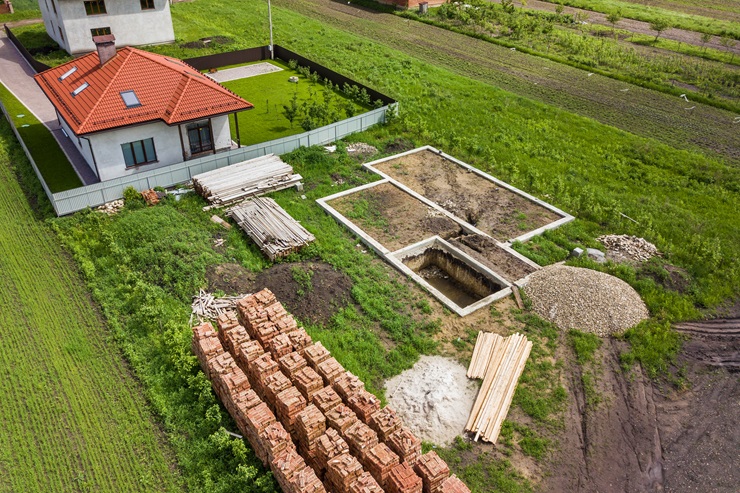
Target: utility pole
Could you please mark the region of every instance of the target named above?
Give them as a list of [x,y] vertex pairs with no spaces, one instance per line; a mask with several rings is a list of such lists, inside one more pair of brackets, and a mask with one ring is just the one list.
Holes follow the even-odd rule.
[[269,46],[270,54],[270,58],[274,60],[274,55],[273,36],[273,32],[271,12],[271,4],[270,0],[268,0],[268,9],[269,27],[270,37]]

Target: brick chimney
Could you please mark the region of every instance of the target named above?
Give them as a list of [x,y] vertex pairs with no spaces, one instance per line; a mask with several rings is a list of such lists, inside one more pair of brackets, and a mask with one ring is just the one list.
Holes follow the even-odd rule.
[[116,53],[115,41],[115,37],[112,33],[107,35],[94,36],[92,39],[96,46],[99,57],[101,67],[109,60],[115,57]]

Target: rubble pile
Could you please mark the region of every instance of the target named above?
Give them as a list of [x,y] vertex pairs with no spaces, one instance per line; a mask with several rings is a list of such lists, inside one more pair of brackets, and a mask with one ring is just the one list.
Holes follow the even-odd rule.
[[642,238],[629,235],[604,235],[597,238],[607,249],[610,257],[617,261],[630,260],[641,262],[647,261],[652,257],[661,255],[656,246],[650,242]]
[[365,389],[363,382],[356,376],[346,371],[320,342],[314,343],[303,328],[299,327],[270,291],[266,289],[236,302],[236,312],[220,314],[217,320],[218,332],[207,322],[193,328],[192,348],[204,372],[210,379],[214,390],[261,461],[270,467],[284,493],[423,493],[470,492],[458,479],[450,475],[448,466],[433,452],[421,456],[421,441],[410,432],[391,408],[381,408],[379,400]]

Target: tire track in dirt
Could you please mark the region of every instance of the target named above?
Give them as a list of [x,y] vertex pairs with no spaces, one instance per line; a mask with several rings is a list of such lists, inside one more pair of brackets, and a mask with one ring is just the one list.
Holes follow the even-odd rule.
[[295,11],[343,30],[351,32],[453,72],[506,90],[524,97],[540,101],[644,137],[654,138],[674,147],[703,150],[718,154],[732,161],[740,162],[740,132],[734,123],[735,113],[692,102],[687,104],[680,98],[629,84],[554,62],[508,49],[491,43],[404,18],[329,0],[276,0],[276,5]]

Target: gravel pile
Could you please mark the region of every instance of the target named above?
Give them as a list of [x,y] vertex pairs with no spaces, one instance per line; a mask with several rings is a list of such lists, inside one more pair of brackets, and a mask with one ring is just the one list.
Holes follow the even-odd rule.
[[659,251],[655,245],[642,238],[628,235],[604,235],[597,238],[607,249],[610,256],[616,260],[623,260],[646,261],[655,256],[659,256]]
[[349,154],[368,155],[372,155],[378,152],[375,147],[365,143],[359,142],[348,144],[346,150]]
[[628,329],[649,316],[649,312],[636,291],[625,282],[611,275],[588,269],[565,266],[555,266],[531,273],[529,282],[524,288],[525,293],[531,298],[533,311],[564,329],[574,328],[604,336]]

